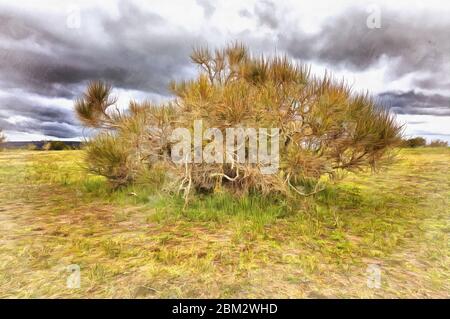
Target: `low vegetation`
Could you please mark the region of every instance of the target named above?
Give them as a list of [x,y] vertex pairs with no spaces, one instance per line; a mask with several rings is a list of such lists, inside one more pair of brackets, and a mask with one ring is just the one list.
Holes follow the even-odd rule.
[[53,150],[57,151],[66,150],[70,150],[71,148],[70,146],[66,144],[62,141],[50,141],[48,142],[47,142],[43,145],[42,150],[48,151]]
[[[400,149],[397,160],[389,170],[374,174],[365,172],[355,175],[351,173],[340,183],[327,185],[325,190],[311,197],[303,197],[294,201],[284,197],[265,197],[255,194],[237,199],[226,193],[198,195],[184,211],[183,199],[160,190],[149,182],[137,183],[114,191],[108,190],[106,178],[86,171],[83,151],[36,152],[20,150],[8,150],[0,154],[0,297],[64,297],[199,298],[220,297],[243,298],[247,297],[368,298],[415,298],[420,297],[449,298],[449,267],[450,173],[450,149],[445,148]],[[373,290],[367,286],[367,265],[377,265],[381,271],[381,287]],[[81,270],[81,288],[68,289],[66,282],[71,264],[79,265]]]
[[[72,150],[63,142],[47,142],[40,153],[30,146],[28,150],[8,150],[0,155],[0,297],[46,297],[219,298],[287,297],[334,298],[357,297],[449,297],[449,264],[450,150],[445,142],[435,140],[427,148],[424,138],[401,141],[401,128],[390,113],[375,103],[369,95],[355,93],[344,83],[335,81],[329,76],[318,78],[311,76],[307,67],[293,64],[286,58],[254,57],[243,46],[235,44],[221,50],[196,49],[190,58],[201,70],[196,79],[171,84],[175,99],[163,105],[132,101],[126,111],[119,111],[110,85],[100,81],[92,82],[75,104],[77,115],[84,125],[99,132],[80,150]],[[190,162],[179,165],[171,161],[174,129],[182,127],[192,132],[195,120],[203,120],[203,129],[214,128],[224,132],[229,128],[280,128],[280,168],[277,174],[262,174],[260,164],[238,162],[239,153],[228,154],[231,161],[209,164]],[[67,286],[66,281],[74,264],[81,269],[81,287],[75,289]],[[368,267],[380,269],[381,283],[376,289],[368,285]],[[249,157],[249,146],[245,141],[241,146]]]
[[414,148],[417,147],[422,147],[426,146],[427,143],[425,138],[421,137],[413,137],[415,138],[411,138],[403,140],[402,145],[404,147]]
[[448,147],[448,143],[447,141],[443,141],[438,139],[437,140],[433,140],[427,145],[430,147]]
[[[338,82],[328,75],[323,78],[311,76],[308,67],[294,64],[285,57],[254,57],[243,45],[235,44],[213,52],[207,49],[196,49],[190,57],[200,70],[198,77],[192,80],[172,83],[171,88],[176,97],[173,101],[164,105],[155,105],[151,103],[131,101],[127,112],[121,112],[115,107],[117,99],[111,95],[112,87],[102,82],[92,82],[84,95],[74,105],[79,118],[87,127],[95,128],[101,132],[88,143],[86,160],[90,170],[107,178],[116,186],[127,185],[147,175],[156,167],[158,172],[165,171],[171,184],[163,187],[169,190],[182,190],[186,202],[191,190],[203,193],[229,191],[235,194],[246,195],[250,193],[294,195],[310,195],[323,188],[319,183],[325,178],[334,179],[344,171],[357,171],[367,168],[377,169],[390,162],[392,149],[399,144],[401,128],[387,111],[375,103],[369,95],[355,93],[343,82]],[[244,140],[234,152],[224,154],[215,150],[215,154],[222,158],[226,155],[227,161],[206,164],[193,162],[185,165],[174,165],[171,159],[172,133],[175,128],[185,128],[192,132],[195,120],[203,120],[203,130],[210,128],[218,129],[225,137],[227,128],[280,128],[280,171],[276,174],[263,174],[260,163],[250,163],[249,144]],[[248,160],[244,163],[239,161],[243,156]],[[245,150],[243,155],[239,153],[239,149]]]
[[415,138],[404,139],[401,144],[402,147],[410,148],[423,147],[427,147],[425,146],[432,147],[448,147],[448,142],[440,140],[439,139],[433,140],[428,144],[427,143],[426,139],[422,137],[413,137]]
[[79,149],[83,146],[81,142],[73,141],[45,141],[41,140],[42,141],[8,141],[3,144],[5,149],[17,150],[19,149],[33,151],[41,151],[62,150],[74,150]]

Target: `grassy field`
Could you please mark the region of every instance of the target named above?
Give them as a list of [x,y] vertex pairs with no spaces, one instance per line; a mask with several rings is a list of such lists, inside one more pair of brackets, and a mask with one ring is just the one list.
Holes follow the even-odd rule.
[[[227,194],[195,198],[187,210],[183,210],[183,200],[165,194],[156,187],[135,186],[111,193],[102,177],[88,175],[83,168],[83,151],[40,152],[36,151],[0,151],[0,297],[36,298],[40,297],[61,298],[95,297],[160,298],[190,297],[195,298],[251,298],[256,297],[291,298],[415,298],[419,297],[450,298],[449,234],[450,200],[450,148],[400,150],[397,163],[388,170],[377,174],[348,175],[340,185],[331,185],[314,199],[266,199],[254,196],[236,200]],[[69,264],[78,264],[81,270],[81,288],[72,290],[66,287]],[[381,272],[381,288],[368,288],[368,265],[376,265]]]

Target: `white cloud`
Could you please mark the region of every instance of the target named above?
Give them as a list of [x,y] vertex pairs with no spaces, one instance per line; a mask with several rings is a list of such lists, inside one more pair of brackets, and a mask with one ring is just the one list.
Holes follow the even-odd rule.
[[405,135],[410,137],[419,136],[425,137],[429,141],[433,139],[439,138],[450,142],[450,116],[441,116],[421,115],[399,114],[397,117],[400,123],[406,124],[405,129]]

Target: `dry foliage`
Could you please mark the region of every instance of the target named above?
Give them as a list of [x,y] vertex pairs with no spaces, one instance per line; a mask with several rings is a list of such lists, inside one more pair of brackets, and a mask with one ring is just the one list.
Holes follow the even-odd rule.
[[[115,106],[116,99],[111,96],[111,86],[101,82],[91,82],[84,96],[77,101],[75,105],[78,116],[86,126],[100,129],[101,133],[90,141],[87,147],[87,160],[91,169],[97,173],[106,176],[118,185],[135,180],[141,170],[150,168],[157,163],[167,166],[167,171],[187,198],[192,189],[199,191],[212,191],[226,188],[240,194],[257,191],[265,194],[275,192],[309,195],[321,190],[319,180],[323,175],[334,177],[340,170],[355,171],[370,167],[375,169],[390,158],[389,151],[400,142],[401,128],[390,113],[381,107],[367,94],[354,93],[345,82],[337,82],[329,75],[319,78],[312,76],[307,66],[293,64],[287,57],[255,57],[241,44],[233,44],[223,49],[212,52],[208,48],[195,49],[190,58],[200,69],[197,79],[171,84],[171,88],[176,97],[169,105],[154,105],[148,102],[138,103],[132,100],[128,112],[121,112]],[[203,120],[203,128],[219,128],[225,137],[225,130],[232,127],[255,128],[280,128],[280,169],[278,174],[263,175],[258,164],[243,163],[204,164],[193,163],[177,166],[170,162],[171,132],[175,127],[184,127],[193,130],[194,120]],[[226,154],[234,158],[237,154]]]

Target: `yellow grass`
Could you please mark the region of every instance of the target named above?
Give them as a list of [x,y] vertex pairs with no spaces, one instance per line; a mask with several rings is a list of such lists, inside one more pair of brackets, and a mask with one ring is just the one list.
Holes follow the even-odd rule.
[[[97,297],[102,298],[221,297],[286,297],[407,298],[424,297],[449,298],[450,148],[401,150],[398,162],[387,171],[374,175],[367,173],[360,176],[348,175],[340,185],[331,185],[315,199],[293,201],[264,199],[256,196],[236,199],[226,195],[198,197],[185,212],[180,199],[166,195],[155,187],[136,186],[116,192],[109,192],[105,181],[84,171],[81,151],[42,152],[34,151],[5,151],[0,154],[0,297],[35,298],[39,297],[62,298]],[[81,269],[81,287],[77,289],[66,288],[69,264],[78,264]],[[375,290],[367,286],[367,266],[373,264],[381,269],[381,287]]]

